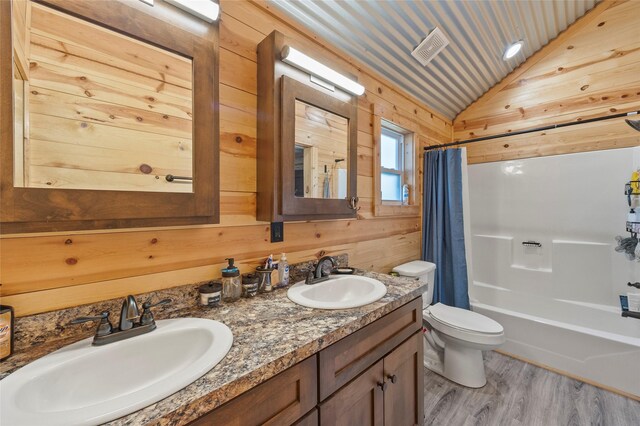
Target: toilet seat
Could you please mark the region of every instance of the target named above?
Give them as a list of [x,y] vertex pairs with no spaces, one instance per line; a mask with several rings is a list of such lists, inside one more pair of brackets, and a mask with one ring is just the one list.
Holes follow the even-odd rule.
[[448,306],[441,303],[438,303],[428,308],[431,317],[443,324],[452,327],[465,331],[488,334],[499,334],[504,332],[503,327],[497,322],[485,316],[475,312],[459,308]]
[[485,316],[474,312],[437,303],[425,309],[423,318],[432,328],[441,333],[460,340],[472,343],[487,345],[498,345],[504,343],[504,329],[499,323]]

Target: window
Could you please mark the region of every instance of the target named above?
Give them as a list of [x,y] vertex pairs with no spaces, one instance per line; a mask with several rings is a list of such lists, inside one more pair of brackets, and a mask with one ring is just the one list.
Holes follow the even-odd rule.
[[402,187],[404,184],[403,173],[404,175],[404,135],[384,127],[381,130],[380,148],[381,170],[381,192],[383,201],[402,201]]
[[[418,143],[417,136],[418,125],[411,121],[403,118],[401,126],[378,114],[374,111],[374,192],[374,216],[416,216],[420,214],[419,198],[418,164],[416,160]],[[406,184],[409,190],[408,199],[403,202],[403,188]]]

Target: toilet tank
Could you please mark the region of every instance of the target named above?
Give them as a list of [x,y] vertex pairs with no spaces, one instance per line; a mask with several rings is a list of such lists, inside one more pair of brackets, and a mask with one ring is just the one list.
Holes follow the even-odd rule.
[[423,307],[428,307],[431,303],[433,299],[433,288],[436,266],[435,264],[428,262],[419,260],[415,260],[395,267],[391,270],[397,273],[401,276],[414,278],[428,283],[428,288],[423,294]]

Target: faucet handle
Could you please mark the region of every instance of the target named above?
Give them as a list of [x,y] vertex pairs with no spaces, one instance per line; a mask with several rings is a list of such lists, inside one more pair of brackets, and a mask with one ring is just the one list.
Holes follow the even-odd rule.
[[142,306],[144,310],[160,305],[168,304],[172,302],[172,299],[167,298],[153,304],[151,302],[151,297],[144,302]]
[[151,324],[155,322],[152,312],[150,308],[160,305],[168,304],[172,302],[172,299],[167,298],[153,304],[151,302],[151,297],[144,302],[142,306],[143,310],[140,321],[140,325],[147,325]]
[[100,321],[100,322],[96,331],[96,336],[100,336],[99,337],[108,335],[112,333],[113,327],[109,319],[109,312],[105,311],[98,316],[88,317],[80,317],[70,321],[70,324],[78,324],[93,321]]
[[315,277],[314,268],[308,271],[305,281],[306,284],[311,284],[313,281]]

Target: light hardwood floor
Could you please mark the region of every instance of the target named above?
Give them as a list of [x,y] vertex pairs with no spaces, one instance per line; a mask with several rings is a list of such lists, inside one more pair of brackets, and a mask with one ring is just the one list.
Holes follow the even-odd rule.
[[633,400],[494,352],[485,352],[485,363],[488,383],[481,389],[466,388],[451,382],[425,368],[425,425],[466,426],[475,425],[500,426],[504,425],[525,426],[567,426],[590,425],[613,426],[640,426],[640,402]]

